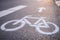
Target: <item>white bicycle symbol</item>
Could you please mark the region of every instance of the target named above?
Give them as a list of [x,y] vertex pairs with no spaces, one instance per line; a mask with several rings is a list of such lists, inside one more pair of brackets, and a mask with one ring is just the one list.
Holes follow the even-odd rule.
[[[41,18],[37,17],[32,17],[32,15],[27,15],[29,16],[26,16],[19,20],[13,20],[6,22],[5,23],[1,25],[1,30],[6,31],[15,31],[24,27],[25,24],[28,24],[30,26],[35,27],[38,32],[42,34],[51,35],[57,33],[59,31],[59,27],[55,24],[51,22],[46,22],[44,18],[46,17],[39,17]],[[55,29],[51,32],[45,32],[40,29],[40,27],[46,28],[50,28],[49,25],[49,24],[53,25]],[[19,23],[21,23],[21,25],[15,28],[13,28],[7,29],[6,26],[7,24],[11,23],[14,22],[13,25],[15,25]],[[30,22],[29,22],[27,18],[34,19],[39,19],[33,24]],[[41,24],[40,21],[43,21]],[[42,25],[43,24],[45,25]]]

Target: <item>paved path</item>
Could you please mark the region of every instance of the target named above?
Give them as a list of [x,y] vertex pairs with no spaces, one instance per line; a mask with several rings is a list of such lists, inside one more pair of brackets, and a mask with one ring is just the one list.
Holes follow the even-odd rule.
[[[55,24],[59,27],[60,28],[59,25],[60,27],[60,8],[57,7],[53,0],[0,0],[0,40],[60,40],[60,31],[56,32],[55,30],[56,33],[51,35],[48,34],[48,35],[40,33],[35,29],[39,26],[36,26],[36,28],[28,25],[27,23],[23,28],[22,28],[15,31],[6,31],[6,29],[1,30],[3,29],[1,28],[3,23],[7,22],[8,21],[16,19],[20,19],[28,15],[32,15],[32,17],[41,17],[39,18],[44,17],[46,17],[45,21],[46,20],[47,22],[51,22]],[[44,31],[51,32],[55,29],[54,27],[55,25],[54,26],[50,24],[49,26],[52,28],[50,28],[46,29],[48,28],[41,28],[43,27],[39,28]],[[9,28],[15,28],[15,27],[20,25],[21,23],[18,24],[13,26],[12,23],[14,22],[11,23],[7,25],[6,26],[7,30]],[[31,19],[27,18],[33,25],[36,20]],[[42,21],[41,20],[41,22],[42,22]],[[23,21],[23,23],[24,23],[24,22]],[[56,29],[56,30],[57,30],[58,29]],[[59,30],[60,30],[60,29],[59,29]]]

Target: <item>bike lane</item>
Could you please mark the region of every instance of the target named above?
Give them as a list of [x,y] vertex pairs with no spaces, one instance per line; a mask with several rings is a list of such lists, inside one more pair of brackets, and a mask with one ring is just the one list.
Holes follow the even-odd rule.
[[[1,24],[0,25],[1,25],[6,22],[13,19],[20,19],[23,18],[24,16],[26,16],[26,15],[32,15],[36,17],[46,17],[46,21],[50,21],[54,23],[57,23],[57,20],[56,20],[56,8],[52,0],[48,0],[46,1],[46,0],[44,0],[42,2],[35,0],[32,1],[32,0],[19,0],[17,1],[17,0],[14,0],[13,1],[11,0],[11,2],[10,1],[5,1],[6,4],[4,5],[4,2],[3,3],[1,2],[1,4],[2,6],[1,7],[2,7],[2,10],[4,10],[5,8],[8,9],[8,8],[14,7],[14,6],[20,5],[20,4],[27,5],[27,7],[23,9],[3,17],[2,17],[0,19],[1,22],[0,22]],[[1,40],[10,40],[10,39],[13,40],[14,39],[14,40],[20,40],[21,39],[21,40],[41,40],[42,39],[42,40],[48,40],[49,38],[50,40],[58,40],[59,39],[59,36],[57,34],[59,34],[59,33],[57,33],[51,36],[44,35],[39,33],[34,29],[34,27],[31,27],[27,25],[24,26],[24,28],[18,30],[13,32],[5,32],[5,31],[0,30],[1,33],[1,37],[0,36]],[[44,10],[40,12],[41,9],[38,8],[43,8],[42,10]],[[30,21],[32,21],[32,24],[34,20],[32,20],[30,19]],[[48,31],[53,30],[53,29],[50,29]],[[57,39],[56,37],[58,37]],[[7,4],[7,3],[9,3]],[[13,4],[11,5],[11,4]],[[8,6],[8,8],[7,7]],[[4,7],[6,7],[4,8]],[[44,9],[44,8],[46,8]],[[7,37],[7,36],[9,36]],[[14,36],[12,37],[12,36]],[[45,36],[43,37],[43,36]],[[9,5],[10,4],[10,5]],[[9,6],[8,5],[9,5]],[[8,25],[9,26],[9,25]],[[11,26],[12,27],[12,26]],[[9,27],[8,27],[9,28]],[[51,27],[52,28],[52,27]],[[5,36],[6,36],[6,37]],[[55,39],[56,38],[56,39]]]

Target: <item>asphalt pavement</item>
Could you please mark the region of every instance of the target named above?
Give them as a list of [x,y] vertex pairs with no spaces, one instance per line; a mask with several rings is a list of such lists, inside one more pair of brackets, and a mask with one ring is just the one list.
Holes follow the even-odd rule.
[[[54,0],[0,0],[0,40],[60,40],[60,7],[59,7],[56,5]],[[14,26],[14,23],[18,23],[16,24]],[[50,27],[47,27],[48,26]]]

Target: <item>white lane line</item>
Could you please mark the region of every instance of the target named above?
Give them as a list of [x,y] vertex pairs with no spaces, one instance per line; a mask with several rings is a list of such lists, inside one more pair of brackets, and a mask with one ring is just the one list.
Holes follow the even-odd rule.
[[0,17],[1,17],[5,16],[14,12],[22,9],[28,6],[23,5],[20,5],[12,8],[10,8],[6,10],[0,11]]

